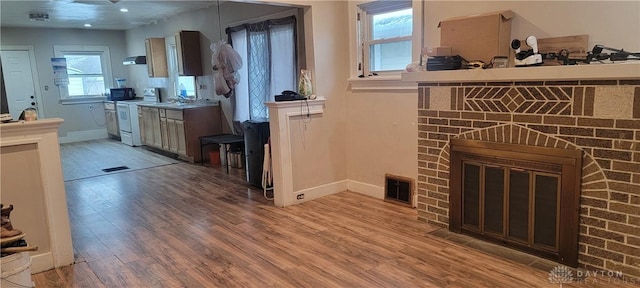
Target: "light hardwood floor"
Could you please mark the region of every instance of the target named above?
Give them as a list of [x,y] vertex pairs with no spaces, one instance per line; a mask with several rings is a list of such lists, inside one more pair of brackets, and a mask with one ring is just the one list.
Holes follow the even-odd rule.
[[[438,227],[416,221],[416,210],[351,192],[344,192],[285,208],[277,208],[262,197],[262,191],[247,185],[238,169],[227,176],[222,168],[214,168],[185,163],[180,163],[65,182],[67,193],[76,264],[33,275],[36,287],[560,287],[549,282],[549,270],[539,269],[462,245],[437,235]],[[630,287],[634,285],[621,285],[619,279],[590,278],[581,283],[563,284],[564,287]]]
[[177,163],[181,161],[149,151],[141,147],[134,147],[128,146],[118,141],[110,139],[97,140],[60,144],[61,157],[65,181],[73,180],[104,175],[111,173],[119,173],[123,171],[111,172],[105,172],[101,170],[119,166],[126,166],[129,168],[127,171]]

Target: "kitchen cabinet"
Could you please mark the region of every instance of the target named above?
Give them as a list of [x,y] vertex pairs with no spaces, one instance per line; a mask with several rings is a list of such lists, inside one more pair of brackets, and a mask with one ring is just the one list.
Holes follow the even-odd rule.
[[141,107],[141,130],[143,130],[143,144],[155,148],[174,154],[181,159],[192,162],[201,162],[199,136],[222,134],[222,119],[219,105],[189,105],[169,107],[174,105],[158,104],[139,104]]
[[142,145],[146,145],[145,138],[145,136],[146,132],[144,131],[143,118],[142,112],[142,108],[141,106],[137,106],[137,114],[139,126],[141,142]]
[[168,77],[167,58],[166,51],[165,42],[164,38],[149,38],[145,40],[146,56],[147,61],[148,75],[150,77]]
[[202,67],[200,41],[200,31],[180,31],[175,35],[176,45],[176,50],[178,66],[178,72],[180,76],[203,76]]
[[168,142],[168,150],[172,152],[176,153],[180,155],[186,155],[186,138],[182,111],[178,110],[166,110],[166,127]]
[[157,108],[143,107],[139,105],[139,108],[141,112],[141,118],[140,125],[142,141],[142,144],[145,145],[157,148],[162,148],[162,141],[159,110]]
[[115,102],[109,101],[111,102],[104,102],[104,106],[107,132],[110,137],[119,139],[120,135],[118,123],[118,119]]

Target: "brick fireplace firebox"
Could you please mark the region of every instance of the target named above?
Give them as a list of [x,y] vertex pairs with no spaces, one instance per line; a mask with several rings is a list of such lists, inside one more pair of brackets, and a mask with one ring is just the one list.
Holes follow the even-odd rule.
[[[604,64],[600,67],[544,67],[495,69],[501,72],[479,71],[453,71],[423,72],[403,75],[403,79],[418,81],[418,219],[449,227],[450,171],[450,139],[461,139],[565,149],[581,150],[583,155],[580,192],[578,254],[579,266],[589,269],[620,271],[632,277],[640,277],[640,64]],[[525,69],[538,69],[551,75],[535,79],[531,76],[519,77]],[[618,72],[614,66],[619,66],[627,72]]]

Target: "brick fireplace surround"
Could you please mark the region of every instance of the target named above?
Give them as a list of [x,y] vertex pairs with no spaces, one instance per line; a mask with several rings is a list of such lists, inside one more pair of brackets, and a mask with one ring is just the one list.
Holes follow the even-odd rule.
[[[611,66],[581,68],[561,67],[508,68],[495,75],[488,71],[475,71],[465,75],[463,71],[420,72],[411,76],[403,75],[403,79],[418,82],[418,192],[417,206],[419,219],[443,226],[449,226],[449,140],[454,138],[583,150],[583,160],[579,223],[579,262],[581,267],[591,270],[620,271],[631,277],[640,277],[640,64],[603,64],[623,67],[626,73]],[[554,75],[539,77],[527,75],[525,69],[540,69],[541,75]]]

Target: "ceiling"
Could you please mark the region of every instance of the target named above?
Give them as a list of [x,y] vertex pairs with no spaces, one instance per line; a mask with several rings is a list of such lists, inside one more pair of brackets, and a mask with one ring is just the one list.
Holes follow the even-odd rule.
[[[143,25],[151,24],[181,13],[209,7],[218,3],[216,0],[186,1],[149,1],[127,0],[43,0],[36,1],[30,0],[0,0],[0,27],[64,28],[126,30]],[[48,14],[50,21],[31,21],[29,15],[35,13]],[[126,8],[129,12],[121,12],[120,8]],[[85,24],[91,24],[91,27],[84,27]]]

